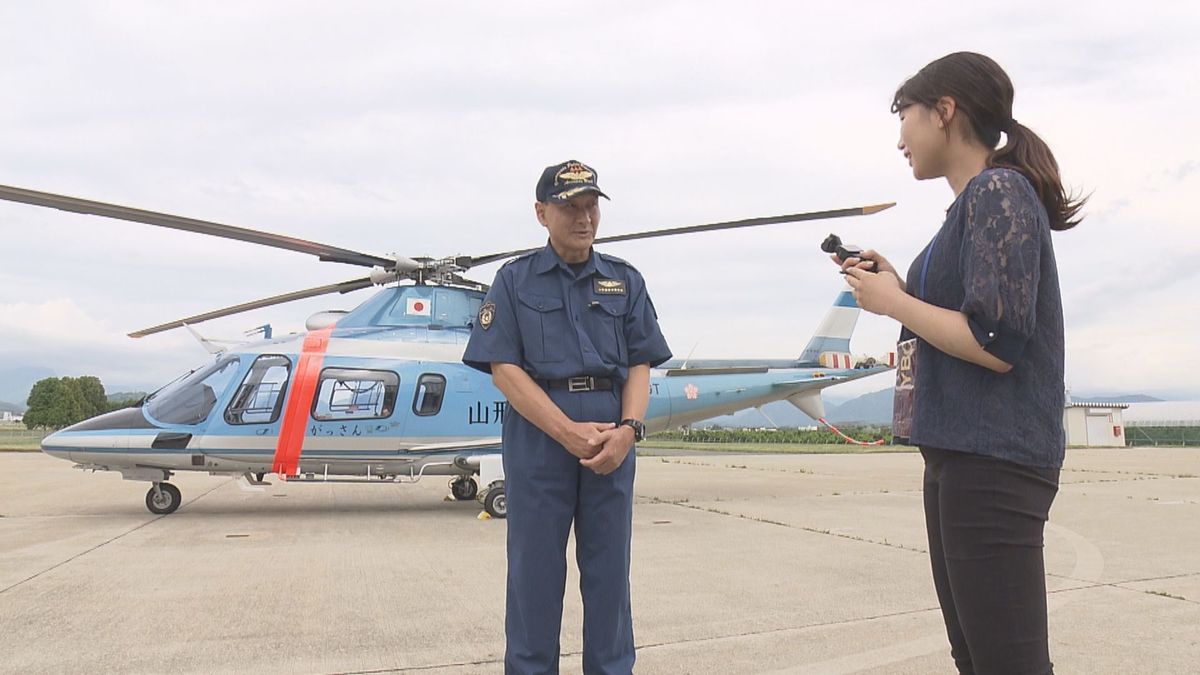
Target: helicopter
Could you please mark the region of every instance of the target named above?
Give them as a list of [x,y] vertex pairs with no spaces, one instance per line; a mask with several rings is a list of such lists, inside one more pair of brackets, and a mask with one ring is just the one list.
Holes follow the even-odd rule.
[[[464,365],[460,359],[489,286],[462,276],[471,268],[536,251],[538,247],[471,256],[425,257],[381,256],[258,230],[21,188],[0,185],[0,199],[215,236],[312,255],[321,260],[369,268],[368,275],[338,283],[281,294],[164,323],[130,333],[134,339],[184,326],[214,353],[212,361],[184,375],[130,407],[97,416],[48,435],[41,443],[43,453],[75,463],[77,469],[118,472],[126,480],[150,482],[145,504],[153,514],[172,514],[183,503],[181,491],[168,481],[175,473],[189,471],[236,477],[259,490],[271,472],[286,482],[412,483],[428,476],[448,476],[453,499],[479,501],[492,518],[506,516],[500,430],[509,406],[489,376]],[[671,360],[652,370],[646,428],[652,433],[784,399],[826,425],[821,390],[895,368],[895,353],[875,357],[852,354],[849,343],[860,311],[849,290],[842,290],[800,355],[790,359]],[[306,320],[306,332],[217,347],[192,328],[205,321],[305,298],[377,287],[383,287],[352,310],[318,312]],[[601,237],[594,244],[730,229],[874,214],[895,204],[887,204],[756,218]]]

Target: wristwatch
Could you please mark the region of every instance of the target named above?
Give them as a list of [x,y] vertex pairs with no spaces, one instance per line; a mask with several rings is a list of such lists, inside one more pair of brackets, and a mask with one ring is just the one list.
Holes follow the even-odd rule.
[[635,434],[635,441],[639,442],[644,440],[646,435],[644,423],[636,419],[630,418],[622,419],[618,426],[628,426],[634,430]]

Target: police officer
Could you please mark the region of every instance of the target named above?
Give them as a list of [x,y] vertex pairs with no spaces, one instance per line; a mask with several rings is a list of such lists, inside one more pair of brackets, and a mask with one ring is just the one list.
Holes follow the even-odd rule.
[[641,275],[624,260],[591,250],[600,220],[599,197],[609,198],[598,188],[596,171],[578,161],[570,161],[546,168],[536,186],[535,215],[549,233],[548,245],[501,267],[483,304],[462,361],[490,374],[510,405],[503,427],[503,459],[506,479],[508,568],[505,673],[557,673],[560,629],[566,574],[566,543],[573,522],[584,612],[583,670],[589,674],[631,673],[635,658],[630,606],[629,579],[632,497],[635,468],[634,442],[644,437],[643,420],[649,401],[649,370],[671,357]]

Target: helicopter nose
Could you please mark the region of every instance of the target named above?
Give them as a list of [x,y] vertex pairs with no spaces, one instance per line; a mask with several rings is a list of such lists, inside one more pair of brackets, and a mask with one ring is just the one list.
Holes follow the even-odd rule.
[[41,443],[41,448],[43,452],[51,456],[67,460],[71,459],[69,453],[70,449],[67,445],[63,432],[59,431],[46,436]]

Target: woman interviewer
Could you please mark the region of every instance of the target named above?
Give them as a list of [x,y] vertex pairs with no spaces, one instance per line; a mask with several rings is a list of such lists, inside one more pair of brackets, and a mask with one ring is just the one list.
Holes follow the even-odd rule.
[[1057,490],[1065,443],[1062,425],[1064,344],[1061,299],[1050,232],[1076,226],[1083,200],[1073,199],[1063,189],[1056,161],[1044,142],[1012,117],[1013,87],[1006,73],[990,57],[961,51],[929,63],[895,92],[891,109],[900,118],[900,148],[917,179],[945,178],[955,195],[943,223],[901,279],[888,260],[873,250],[840,263],[862,309],[894,318],[902,324],[901,340],[916,339],[910,442],[919,446],[925,461],[924,502],[933,578],[959,673],[1052,673],[1048,644],[1043,550],[1044,525]]

